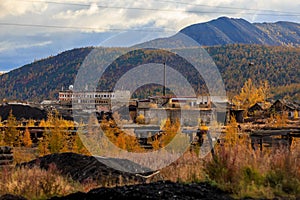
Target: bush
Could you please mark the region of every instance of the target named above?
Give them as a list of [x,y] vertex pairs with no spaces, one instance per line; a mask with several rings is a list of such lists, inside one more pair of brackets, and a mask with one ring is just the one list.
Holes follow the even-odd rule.
[[136,123],[141,124],[145,124],[145,116],[141,114],[140,115],[136,117]]

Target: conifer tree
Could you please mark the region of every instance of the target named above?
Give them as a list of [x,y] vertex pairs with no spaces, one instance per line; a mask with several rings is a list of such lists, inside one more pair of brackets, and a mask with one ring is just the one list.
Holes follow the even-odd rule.
[[251,79],[248,79],[245,83],[241,90],[241,92],[237,95],[236,95],[234,99],[234,103],[238,106],[244,109],[247,109],[254,104],[260,102],[264,102],[269,94],[269,87],[267,82],[261,83],[263,84],[259,87],[256,87],[253,83]]
[[44,135],[44,137],[39,139],[38,148],[38,152],[40,156],[42,156],[46,155],[50,153],[49,148],[49,144],[48,137]]
[[11,110],[8,117],[7,122],[7,128],[5,132],[4,141],[6,145],[16,146],[20,146],[19,133],[20,132],[16,129],[17,123],[16,119],[13,115]]
[[32,141],[30,135],[30,131],[29,133],[28,127],[26,127],[23,137],[23,143],[25,147],[31,147],[32,145]]

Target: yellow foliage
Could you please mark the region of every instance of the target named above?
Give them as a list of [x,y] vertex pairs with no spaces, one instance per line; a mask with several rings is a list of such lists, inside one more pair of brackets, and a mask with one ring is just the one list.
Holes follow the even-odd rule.
[[299,114],[298,111],[295,111],[294,115],[294,119],[298,119],[299,118]]
[[24,133],[23,139],[23,143],[25,147],[31,147],[32,145],[32,141],[30,135],[30,133],[27,127],[26,128],[26,129]]
[[152,142],[152,144],[151,144],[154,150],[158,150],[160,147],[160,142],[158,138],[157,137],[156,135],[154,139]]
[[238,125],[234,116],[231,116],[230,118],[230,122],[226,127],[225,144],[231,146],[235,146],[233,145],[237,144],[239,138],[238,137]]
[[43,156],[48,154],[50,153],[49,148],[49,144],[48,139],[45,135],[44,138],[42,138],[39,140],[38,149],[39,156]]
[[39,142],[38,146],[39,154],[41,155],[45,155],[51,153],[56,153],[67,152],[72,151],[74,139],[73,138],[74,136],[68,131],[74,129],[74,122],[65,120],[61,118],[57,112],[53,113],[55,114],[49,113],[48,112],[47,120],[41,120],[39,126],[44,127],[45,127],[45,131],[44,132],[43,137]]
[[140,146],[138,141],[135,135],[128,134],[117,127],[115,122],[112,120],[108,121],[102,121],[101,126],[102,129],[107,138],[115,145],[120,148],[126,150],[130,152],[142,152],[143,150]]
[[85,147],[82,142],[80,138],[78,133],[73,137],[72,148],[72,152],[81,154],[90,156],[91,154]]
[[172,124],[170,119],[168,118],[165,123],[163,128],[164,134],[160,137],[161,147],[164,147],[170,143],[173,139],[177,133],[180,128],[180,124],[179,120],[177,120]]
[[143,114],[139,114],[141,115],[137,116],[136,121],[138,124],[145,124],[145,116]]
[[0,127],[2,127],[3,126],[2,121],[1,115],[0,117]]
[[7,128],[5,132],[4,139],[5,144],[7,145],[16,146],[14,147],[22,145],[21,144],[19,131],[16,129],[17,123],[16,119],[13,115],[11,110],[8,117],[7,122]]
[[28,122],[27,126],[30,127],[34,127],[35,125],[35,124],[34,120],[30,119]]
[[44,119],[42,119],[39,124],[39,127],[46,127],[47,125]]
[[247,109],[252,105],[259,102],[263,102],[268,98],[270,89],[269,85],[267,81],[263,82],[261,82],[259,87],[256,87],[253,83],[251,79],[248,79],[245,83],[241,90],[240,94],[236,95],[233,100],[235,104],[239,106],[244,109]]
[[151,108],[158,108],[157,104],[153,103],[150,103],[149,106]]
[[284,113],[278,113],[273,116],[274,121],[273,125],[276,127],[282,127],[286,126],[288,118],[288,113],[286,112],[282,112]]

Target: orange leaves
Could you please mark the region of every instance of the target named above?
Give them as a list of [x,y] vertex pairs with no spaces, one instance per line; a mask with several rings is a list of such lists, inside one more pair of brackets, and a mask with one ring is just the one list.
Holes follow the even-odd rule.
[[106,136],[113,144],[122,149],[131,152],[139,152],[143,151],[142,147],[140,147],[138,140],[135,135],[131,134],[130,134],[119,129],[116,125],[114,121],[110,120],[108,121],[104,121],[101,123],[101,127],[104,132]]

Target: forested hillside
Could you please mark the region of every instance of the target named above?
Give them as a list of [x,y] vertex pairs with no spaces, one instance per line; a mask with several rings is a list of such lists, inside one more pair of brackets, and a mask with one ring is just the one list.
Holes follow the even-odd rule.
[[259,81],[268,80],[272,87],[285,86],[300,83],[300,48],[282,47],[283,46],[276,47],[256,45],[241,45],[233,44],[235,45],[230,45],[214,47],[208,47],[207,50],[212,57],[219,69],[221,73],[227,88],[232,91],[235,91],[241,87],[248,78],[251,78],[254,82],[259,83]]
[[[256,45],[233,45],[207,47],[206,49],[213,59],[218,67],[224,80],[226,87],[229,92],[237,92],[248,78],[251,78],[254,82],[259,83],[259,81],[268,80],[272,88],[276,88],[280,85],[279,90],[276,90],[276,97],[282,97],[282,94],[295,96],[299,90],[300,76],[300,48],[285,47],[281,46],[279,47]],[[77,72],[83,61],[93,48],[85,48],[75,49],[64,52],[56,56],[50,57],[27,65],[0,76],[0,86],[1,84],[0,95],[1,99],[10,99],[33,100],[41,101],[43,99],[53,99],[57,98],[58,91],[63,87],[65,88],[74,82]],[[111,79],[116,78],[123,72],[127,71],[129,66],[151,62],[166,56],[170,60],[176,59],[163,50],[159,54],[155,54],[151,51],[138,52],[140,55],[128,60],[126,56],[118,59],[117,63],[118,74],[114,74],[110,72],[109,79],[101,82],[106,84],[106,88],[110,88],[112,85]],[[196,87],[200,85],[195,81],[193,71],[187,69],[186,63],[180,61],[176,67],[180,71],[186,75],[191,83]],[[114,48],[113,51],[123,51],[119,48]],[[102,49],[103,52],[113,49]],[[288,93],[284,88],[289,88]],[[111,69],[117,69],[112,66]]]
[[76,74],[82,62],[91,50],[93,48],[81,48],[79,49],[75,49],[61,53],[56,56],[49,57],[44,59],[24,66],[1,76],[0,77],[0,83],[1,87],[0,92],[0,97],[7,99],[32,100],[53,99],[57,97],[57,93],[62,87],[70,85],[73,81]]

